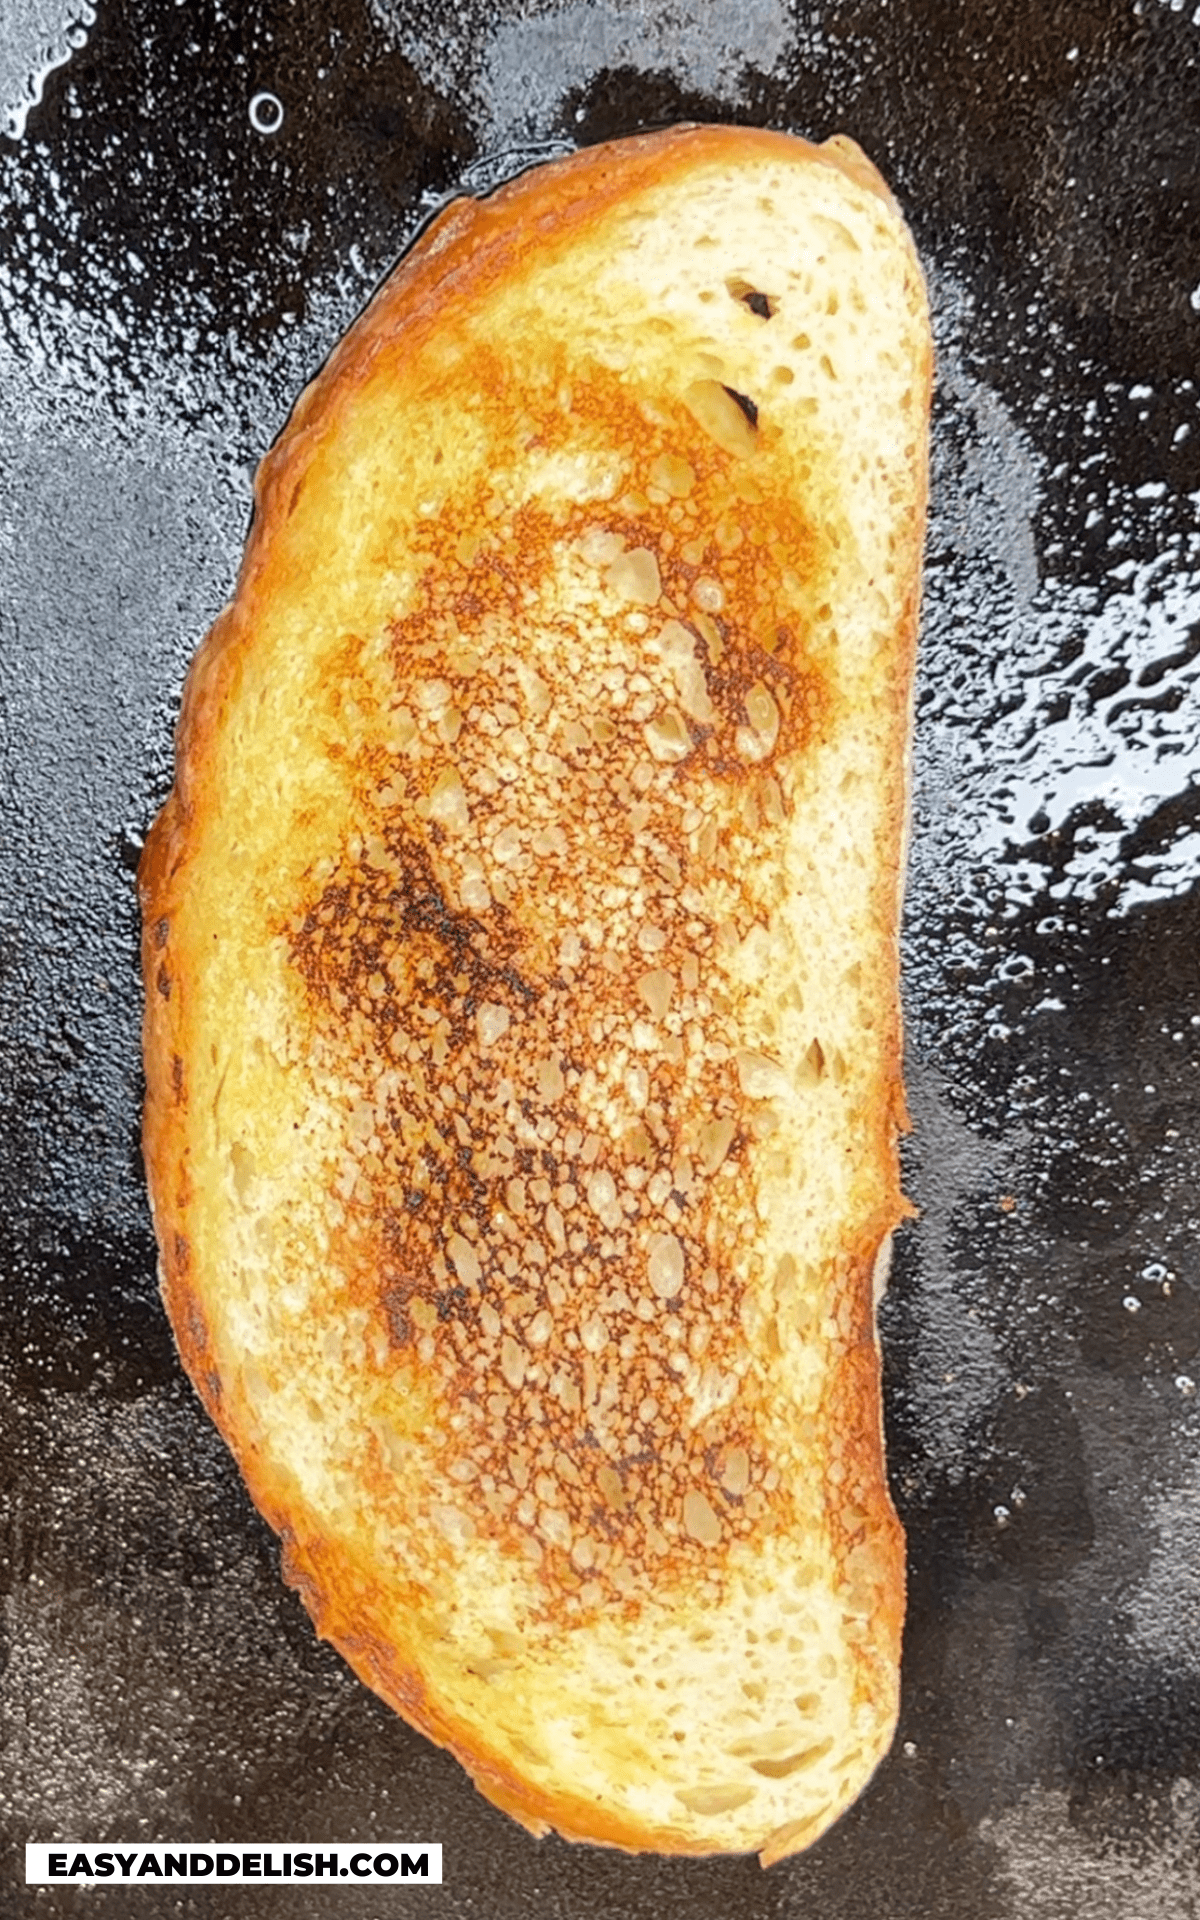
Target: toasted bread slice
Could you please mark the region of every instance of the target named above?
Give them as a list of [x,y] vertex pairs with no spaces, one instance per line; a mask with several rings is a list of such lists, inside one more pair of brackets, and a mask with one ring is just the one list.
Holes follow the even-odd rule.
[[535,1831],[681,1854],[758,1848],[766,1862],[811,1843],[859,1793],[891,1741],[897,1704],[904,1547],[885,1483],[871,1276],[903,1203],[895,1140],[903,1118],[896,956],[931,356],[921,273],[894,202],[856,147],[710,127],[623,142],[538,169],[482,203],[456,202],[403,262],[306,393],[259,475],[255,521],[235,597],[198,654],[186,688],[175,787],[144,856],[148,1164],[166,1303],[187,1368],[283,1546],[286,1577],[364,1681],[466,1765],[483,1792]]

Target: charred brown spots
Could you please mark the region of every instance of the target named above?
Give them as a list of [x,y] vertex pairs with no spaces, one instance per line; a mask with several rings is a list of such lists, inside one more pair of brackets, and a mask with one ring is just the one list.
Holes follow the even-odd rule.
[[509,1019],[534,1005],[539,995],[514,962],[521,942],[509,915],[499,907],[484,920],[450,905],[427,851],[406,834],[394,830],[368,850],[367,859],[335,875],[293,931],[293,956],[308,985],[321,1024],[335,1027],[341,1048],[368,1095],[372,1076],[383,1085],[382,1098],[355,1100],[350,1117],[351,1141],[366,1148],[359,1181],[381,1227],[387,1264],[419,1273],[422,1288],[438,1252],[439,1223],[452,1208],[475,1213],[487,1206],[488,1182],[480,1177],[474,1120],[468,1119],[472,1086],[463,1064],[471,1058],[480,1006],[503,1007]]
[[[615,1597],[628,1591],[629,1567],[705,1544],[676,1528],[683,1484],[702,1475],[713,1525],[739,1531],[759,1517],[727,1497],[705,1464],[714,1447],[710,1421],[689,1432],[680,1393],[687,1386],[728,1401],[735,1382],[720,1379],[740,1300],[739,1281],[712,1268],[704,1155],[714,1148],[697,1133],[684,1058],[653,1061],[629,1124],[601,1127],[594,1095],[608,1009],[637,1004],[645,956],[584,958],[531,981],[523,967],[518,917],[501,907],[470,915],[450,906],[427,850],[394,830],[370,853],[332,875],[292,935],[294,957],[331,1050],[363,1067],[348,1119],[347,1209],[368,1223],[374,1263],[373,1298],[392,1346],[437,1381],[468,1430],[474,1522],[535,1540],[555,1581]],[[730,1105],[725,1075],[692,1067],[700,1114]],[[731,1124],[716,1145],[727,1179],[735,1177],[746,1132]],[[678,1246],[686,1271],[662,1281]]]
[[401,990],[413,976],[446,1012],[458,1037],[479,996],[499,983],[522,999],[535,995],[512,961],[520,946],[520,935],[502,909],[488,921],[450,906],[426,849],[406,834],[392,830],[364,860],[350,862],[329,881],[292,930],[292,956],[309,983],[339,1015],[352,1006],[372,1022],[373,1037],[388,1040],[405,1015]]
[[340,1086],[345,1141],[334,1184],[361,1261],[356,1285],[393,1364],[414,1370],[434,1395],[453,1522],[505,1537],[588,1607],[633,1594],[721,1540],[767,1524],[783,1492],[752,1438],[762,1381],[749,1371],[739,1314],[753,1270],[751,1153],[763,1115],[745,1095],[733,1061],[743,1045],[728,960],[771,909],[755,889],[763,836],[784,829],[789,805],[785,767],[823,725],[831,693],[819,646],[797,608],[821,602],[822,542],[795,502],[771,499],[752,458],[739,463],[688,414],[650,424],[616,382],[573,394],[570,421],[539,415],[539,458],[575,447],[593,419],[636,460],[616,498],[544,506],[534,490],[509,500],[498,480],[422,536],[419,591],[386,634],[389,686],[374,681],[367,747],[356,747],[358,835],[314,877],[312,901],[287,932],[314,1022],[313,1060]]

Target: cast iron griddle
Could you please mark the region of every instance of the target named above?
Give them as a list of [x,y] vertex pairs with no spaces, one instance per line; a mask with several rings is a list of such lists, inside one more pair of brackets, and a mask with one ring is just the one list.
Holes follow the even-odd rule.
[[[1172,1920],[1200,1906],[1200,1258],[1196,1238],[1200,1029],[1200,418],[1200,12],[1155,0],[819,0],[642,0],[299,0],[293,5],[100,0],[94,25],[66,0],[6,0],[0,51],[0,479],[0,1155],[3,1312],[3,1911],[16,1915],[505,1916],[852,1920]],[[544,153],[688,117],[857,137],[902,198],[930,272],[940,359],[905,970],[913,1133],[906,1176],[922,1217],[904,1234],[883,1321],[892,1484],[909,1535],[911,1594],[898,1744],[860,1805],[811,1853],[763,1874],[753,1860],[671,1862],[535,1842],[477,1797],[460,1771],[355,1683],[279,1580],[276,1549],[180,1372],[159,1303],[140,1166],[135,867],[142,834],[169,785],[171,725],[187,660],[231,588],[248,514],[250,476],[297,393],[422,221],[459,186],[482,190]],[[61,1838],[443,1840],[443,1889],[26,1890],[22,1843]],[[256,132],[248,109],[260,91],[282,103],[279,131]]]

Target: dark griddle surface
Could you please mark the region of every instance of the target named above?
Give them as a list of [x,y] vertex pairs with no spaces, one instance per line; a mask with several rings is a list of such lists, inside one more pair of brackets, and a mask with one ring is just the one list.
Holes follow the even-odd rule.
[[[25,73],[69,54],[0,142],[0,1458],[6,1502],[1,1556],[3,1911],[19,1915],[373,1916],[408,1910],[459,1920],[694,1920],[1175,1920],[1200,1904],[1200,1259],[1196,1231],[1200,1030],[1200,418],[1200,13],[1155,0],[818,0],[498,0],[229,0],[103,0],[71,53],[69,0],[9,0],[0,27],[0,109],[21,107]],[[276,1549],[180,1372],[159,1304],[137,1144],[140,1091],[134,869],[143,832],[169,786],[171,726],[186,663],[233,583],[254,469],[298,392],[420,223],[458,185],[481,190],[543,153],[683,118],[720,118],[857,138],[889,177],[914,226],[933,292],[940,370],[904,980],[913,1112],[906,1178],[922,1215],[903,1237],[883,1317],[893,1489],[909,1534],[911,1591],[902,1724],[894,1752],[861,1803],[811,1854],[763,1874],[754,1862],[636,1860],[526,1837],[349,1676],[279,1580]],[[58,1838],[442,1839],[448,1884],[435,1890],[26,1890],[22,1843]],[[280,132],[256,133],[247,108],[263,88],[284,105]]]

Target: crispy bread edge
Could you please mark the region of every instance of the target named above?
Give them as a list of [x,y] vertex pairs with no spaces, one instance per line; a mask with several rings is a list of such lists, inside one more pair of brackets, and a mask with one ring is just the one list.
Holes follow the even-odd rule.
[[[839,136],[819,146],[772,131],[717,127],[682,127],[589,149],[520,177],[484,201],[457,200],[441,213],[375,296],[301,397],[257,475],[252,526],[233,599],[202,644],[188,673],[176,735],[176,782],[147,839],[138,877],[143,916],[144,1044],[147,1089],[142,1145],[160,1254],[160,1285],[184,1366],[210,1416],[235,1455],[252,1500],[281,1539],[285,1578],[296,1587],[321,1636],[331,1640],[361,1678],[418,1730],[453,1753],[486,1796],[538,1836],[552,1828],[565,1837],[637,1852],[704,1853],[677,1829],[648,1827],[570,1793],[535,1790],[428,1701],[420,1674],[385,1640],[349,1623],[372,1615],[366,1583],[349,1584],[319,1540],[299,1537],[280,1481],[246,1443],[245,1427],[216,1370],[187,1234],[191,1193],[187,1155],[186,1014],[171,973],[170,922],[186,878],[194,821],[204,802],[203,767],[243,650],[252,644],[254,604],[265,556],[318,444],[399,326],[410,340],[431,332],[464,281],[476,299],[525,252],[558,241],[628,194],[695,163],[771,153],[837,169],[896,209],[883,179],[853,142]],[[914,1211],[899,1191],[894,1135],[909,1126],[902,1081],[902,1044],[898,1010],[886,1047],[889,1106],[875,1117],[876,1154],[891,1171],[892,1203],[848,1251],[847,1278],[856,1314],[856,1339],[833,1390],[835,1423],[862,1437],[882,1522],[893,1538],[899,1574],[879,1634],[896,1666],[904,1615],[903,1536],[886,1486],[879,1353],[871,1281],[880,1248],[894,1227]],[[927,473],[923,452],[909,532],[911,594],[895,642],[911,683],[916,646]],[[891,844],[899,850],[893,881],[892,937],[898,942],[909,788],[911,717],[896,714],[899,771]],[[812,1844],[844,1809],[807,1831],[766,1837],[760,1856],[764,1866]],[[932,352],[917,370],[927,419],[932,382]]]

